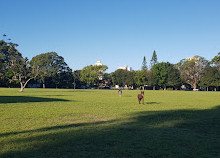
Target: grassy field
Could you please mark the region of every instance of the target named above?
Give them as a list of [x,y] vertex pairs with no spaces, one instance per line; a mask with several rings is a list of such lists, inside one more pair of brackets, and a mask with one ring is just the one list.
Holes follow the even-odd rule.
[[145,91],[145,105],[138,104],[137,97],[138,91],[123,91],[122,97],[118,96],[117,91],[111,90],[75,90],[53,89],[27,89],[22,93],[17,92],[19,89],[10,89],[0,88],[0,157],[16,157],[14,158],[25,157],[30,158],[35,157],[42,158],[55,157],[59,158],[66,157],[133,157],[159,157],[188,157],[220,157],[220,92],[194,92],[172,91]]

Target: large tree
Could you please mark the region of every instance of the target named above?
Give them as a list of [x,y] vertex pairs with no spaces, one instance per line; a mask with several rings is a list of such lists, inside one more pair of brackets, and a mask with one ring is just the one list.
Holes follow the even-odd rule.
[[163,63],[159,63],[155,65],[152,67],[153,73],[153,75],[157,83],[157,85],[161,87],[165,90],[166,90],[166,88],[168,85],[168,79],[169,67],[172,65],[168,62],[161,62]]
[[0,76],[3,76],[5,74],[8,61],[9,61],[9,55],[8,51],[9,47],[8,43],[4,42],[6,41],[1,40],[0,43]]
[[183,83],[181,79],[179,70],[173,65],[172,66],[172,63],[168,69],[168,75],[167,84],[169,87],[173,87],[175,89],[179,88],[182,84]]
[[95,85],[98,86],[101,79],[102,81],[103,77],[103,76],[105,72],[108,68],[106,65],[102,65],[96,66],[98,65],[92,66],[94,65],[90,65],[85,67],[80,71],[80,79],[82,83],[83,81],[86,85],[93,86]]
[[[62,76],[64,76],[68,75],[69,77],[67,78],[63,77],[63,79],[69,79],[70,76],[72,76],[72,71],[65,62],[63,57],[58,55],[56,52],[47,52],[49,53],[44,53],[36,56],[32,58],[31,63],[33,65],[39,68],[39,73],[38,77],[41,81],[43,84],[43,88],[47,87],[46,86],[45,79],[48,78],[52,78],[56,85],[56,87],[61,84],[61,80]],[[64,84],[64,81],[63,82]]]
[[116,70],[116,71],[112,73],[112,80],[114,85],[125,86],[125,85],[132,86],[134,85],[134,72],[132,71],[130,71],[120,69]]
[[200,81],[199,86],[203,87],[207,87],[207,92],[209,89],[209,87],[214,87],[214,88],[216,92],[216,89],[219,85],[220,87],[220,70],[216,67],[206,67],[204,70],[204,74],[202,76]]
[[8,51],[9,47],[8,43],[4,42],[6,41],[1,40],[0,43],[0,86],[6,86],[8,83],[8,79],[9,81],[7,73],[8,69],[7,63],[9,62],[9,55]]
[[10,56],[8,50],[9,52],[9,45],[10,47],[9,43],[8,43],[3,40],[1,40],[0,43],[0,87],[10,86],[10,85],[12,82],[12,78],[13,74],[9,68],[8,64],[10,60]]
[[9,55],[9,59],[8,66],[11,71],[12,71],[13,75],[12,79],[14,80],[18,80],[20,82],[20,86],[21,86],[20,92],[24,92],[23,91],[27,84],[30,80],[36,78],[36,77],[38,74],[38,67],[30,64],[30,63],[27,58],[23,58],[22,55],[15,47],[19,45],[12,43],[10,43],[8,51]]
[[156,90],[157,85],[158,86],[156,78],[154,72],[153,74],[153,69],[152,69],[148,71],[147,74],[148,78],[148,82],[149,86],[153,87],[153,90]]
[[148,80],[147,77],[147,70],[139,70],[141,71],[137,71],[133,72],[135,73],[134,77],[134,81],[136,85],[140,87],[146,85]]
[[196,89],[199,82],[203,73],[204,68],[208,66],[209,64],[209,62],[202,57],[198,56],[194,56],[194,57],[181,60],[178,64],[177,64],[180,70],[181,78],[187,83],[194,89]]

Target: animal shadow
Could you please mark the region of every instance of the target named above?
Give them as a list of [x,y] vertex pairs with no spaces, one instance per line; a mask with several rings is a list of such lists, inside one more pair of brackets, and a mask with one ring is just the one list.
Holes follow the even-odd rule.
[[158,102],[144,102],[147,104],[161,104]]

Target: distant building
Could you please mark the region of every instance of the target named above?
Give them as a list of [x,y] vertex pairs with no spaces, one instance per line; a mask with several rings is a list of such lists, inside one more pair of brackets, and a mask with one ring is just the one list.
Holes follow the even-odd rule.
[[129,71],[132,71],[132,68],[126,65],[122,66],[117,68],[120,69],[125,70]]
[[189,61],[194,60],[196,65],[198,66],[200,63],[200,58],[202,57],[197,56],[193,56],[189,58],[186,58],[186,61]]
[[193,56],[189,58],[186,58],[187,61],[196,60],[194,61],[199,61],[200,59],[200,57],[198,56]]
[[100,60],[98,60],[95,65],[96,66],[102,66],[103,65]]
[[[100,71],[100,74],[98,76],[99,80],[103,80],[103,71]],[[95,65],[96,66],[102,66],[103,65],[100,60],[98,60]]]

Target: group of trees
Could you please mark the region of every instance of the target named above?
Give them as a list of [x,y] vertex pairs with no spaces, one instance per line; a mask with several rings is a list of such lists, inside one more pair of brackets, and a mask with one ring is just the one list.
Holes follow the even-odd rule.
[[124,86],[126,85],[134,88],[147,87],[155,90],[161,88],[165,89],[169,88],[178,89],[183,85],[190,88],[196,89],[198,86],[207,88],[207,91],[210,87],[216,90],[220,85],[220,53],[210,61],[205,60],[203,57],[195,56],[189,59],[184,59],[175,65],[168,62],[158,62],[155,50],[150,61],[149,70],[148,68],[145,55],[143,59],[141,70],[131,71],[123,70],[119,69],[109,74],[104,72],[109,68],[106,65],[96,66],[90,65],[85,67],[81,70],[72,71],[65,62],[63,57],[58,55],[56,52],[51,52],[40,54],[34,57],[29,62],[28,58],[24,58],[20,52],[15,48],[19,45],[1,40],[0,43],[0,87],[21,87],[20,92],[23,91],[27,84],[32,85],[37,84],[44,88],[71,88],[115,86],[115,85]]
[[59,56],[57,53],[53,52],[46,53],[38,55],[34,57],[29,61],[26,57],[24,58],[20,52],[15,48],[19,45],[9,42],[11,43],[1,40],[0,43],[0,87],[18,87],[20,84],[20,92],[22,92],[28,83],[41,83],[45,89],[45,83],[49,83],[51,87],[68,88],[68,85],[72,85],[72,71],[64,61],[63,57]]
[[124,70],[118,70],[112,73],[113,84],[117,84],[121,86],[127,85],[137,87],[142,87],[146,86],[151,89],[158,89],[162,88],[165,90],[168,88],[176,89],[180,89],[182,85],[186,85],[183,87],[190,89],[195,89],[199,88],[202,89],[207,88],[207,90],[211,89],[216,91],[219,86],[220,88],[220,53],[211,60],[213,61],[209,61],[202,57],[198,56],[194,56],[194,57],[181,60],[178,64],[172,64],[168,62],[164,62],[158,63],[157,58],[156,52],[154,50],[150,64],[150,68],[148,71],[146,64],[146,58],[144,57],[142,65],[142,70],[129,72]]

